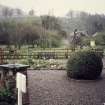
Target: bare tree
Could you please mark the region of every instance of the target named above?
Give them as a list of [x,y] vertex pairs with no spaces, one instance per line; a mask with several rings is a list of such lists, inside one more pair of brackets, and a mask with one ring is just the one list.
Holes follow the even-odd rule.
[[10,13],[10,8],[6,7],[2,9],[2,14],[4,17],[8,17]]
[[66,16],[70,18],[71,20],[73,17],[74,13],[71,9],[67,14]]
[[29,11],[29,15],[32,16],[34,16],[35,12],[33,9]]
[[15,11],[18,16],[22,16],[23,15],[23,11],[22,10],[17,8],[16,10],[15,8]]

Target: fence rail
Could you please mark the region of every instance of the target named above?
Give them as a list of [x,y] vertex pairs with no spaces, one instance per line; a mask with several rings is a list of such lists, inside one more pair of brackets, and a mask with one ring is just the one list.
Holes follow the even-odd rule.
[[[64,49],[60,50],[62,49],[58,50],[60,49],[54,50],[43,50],[37,51],[39,50],[26,51],[25,53],[21,53],[21,51],[18,51],[14,50],[16,51],[2,50],[0,48],[0,64],[5,61],[8,60],[12,60],[12,59],[16,60],[29,59],[27,58],[37,59],[35,60],[40,59],[68,59],[69,55],[70,57],[71,50],[67,49]],[[99,52],[101,51],[96,51]]]
[[47,52],[40,52],[38,53],[39,52],[32,54],[0,54],[0,58],[3,59],[24,59],[28,58],[39,59],[67,59],[69,57],[70,53],[64,52],[60,52],[54,53],[56,52],[49,52],[51,53]]

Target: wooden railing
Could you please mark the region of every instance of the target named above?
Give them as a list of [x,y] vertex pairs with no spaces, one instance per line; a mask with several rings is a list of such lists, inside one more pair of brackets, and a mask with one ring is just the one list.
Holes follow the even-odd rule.
[[62,49],[58,50],[60,49],[52,50],[39,50],[41,51],[37,50],[32,50],[32,52],[28,52],[28,51],[24,53],[22,53],[18,51],[11,52],[8,50],[4,50],[4,51],[0,49],[0,63],[1,65],[4,61],[9,60],[13,60],[11,59],[15,60],[19,60],[26,59],[30,58],[38,60],[36,59],[68,59],[69,55],[70,57],[71,50],[67,49],[64,49],[60,50]]

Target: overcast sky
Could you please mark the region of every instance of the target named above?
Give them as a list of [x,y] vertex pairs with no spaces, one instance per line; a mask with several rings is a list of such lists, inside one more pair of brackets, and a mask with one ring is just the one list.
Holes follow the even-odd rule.
[[0,4],[16,8],[19,8],[27,12],[31,9],[34,9],[35,10],[37,15],[46,14],[48,14],[49,11],[53,11],[50,13],[52,13],[57,16],[63,16],[70,10],[76,10],[89,12],[94,13],[105,13],[105,0],[0,0]]

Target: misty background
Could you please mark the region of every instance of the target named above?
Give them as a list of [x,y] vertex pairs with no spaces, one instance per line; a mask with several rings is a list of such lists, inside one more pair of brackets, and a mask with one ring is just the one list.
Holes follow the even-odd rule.
[[[105,16],[103,8],[105,2],[103,0],[99,1],[87,1],[80,0],[79,2],[74,0],[75,1],[70,1],[66,0],[65,3],[63,0],[60,2],[59,0],[55,2],[56,1],[48,1],[46,0],[42,2],[40,0],[34,1],[32,0],[27,2],[23,0],[21,1],[11,0],[4,0],[6,1],[1,0],[0,3],[1,3],[0,8],[0,44],[3,45],[15,45],[16,47],[20,47],[23,45],[31,45],[34,47],[52,48],[53,47],[70,47],[70,43],[72,46],[73,35],[75,30],[76,30],[78,34],[76,39],[77,41],[76,42],[78,46],[85,46],[89,45],[90,39],[94,39],[95,40],[97,45],[104,45],[105,43]],[[100,3],[101,5],[97,4]]]

